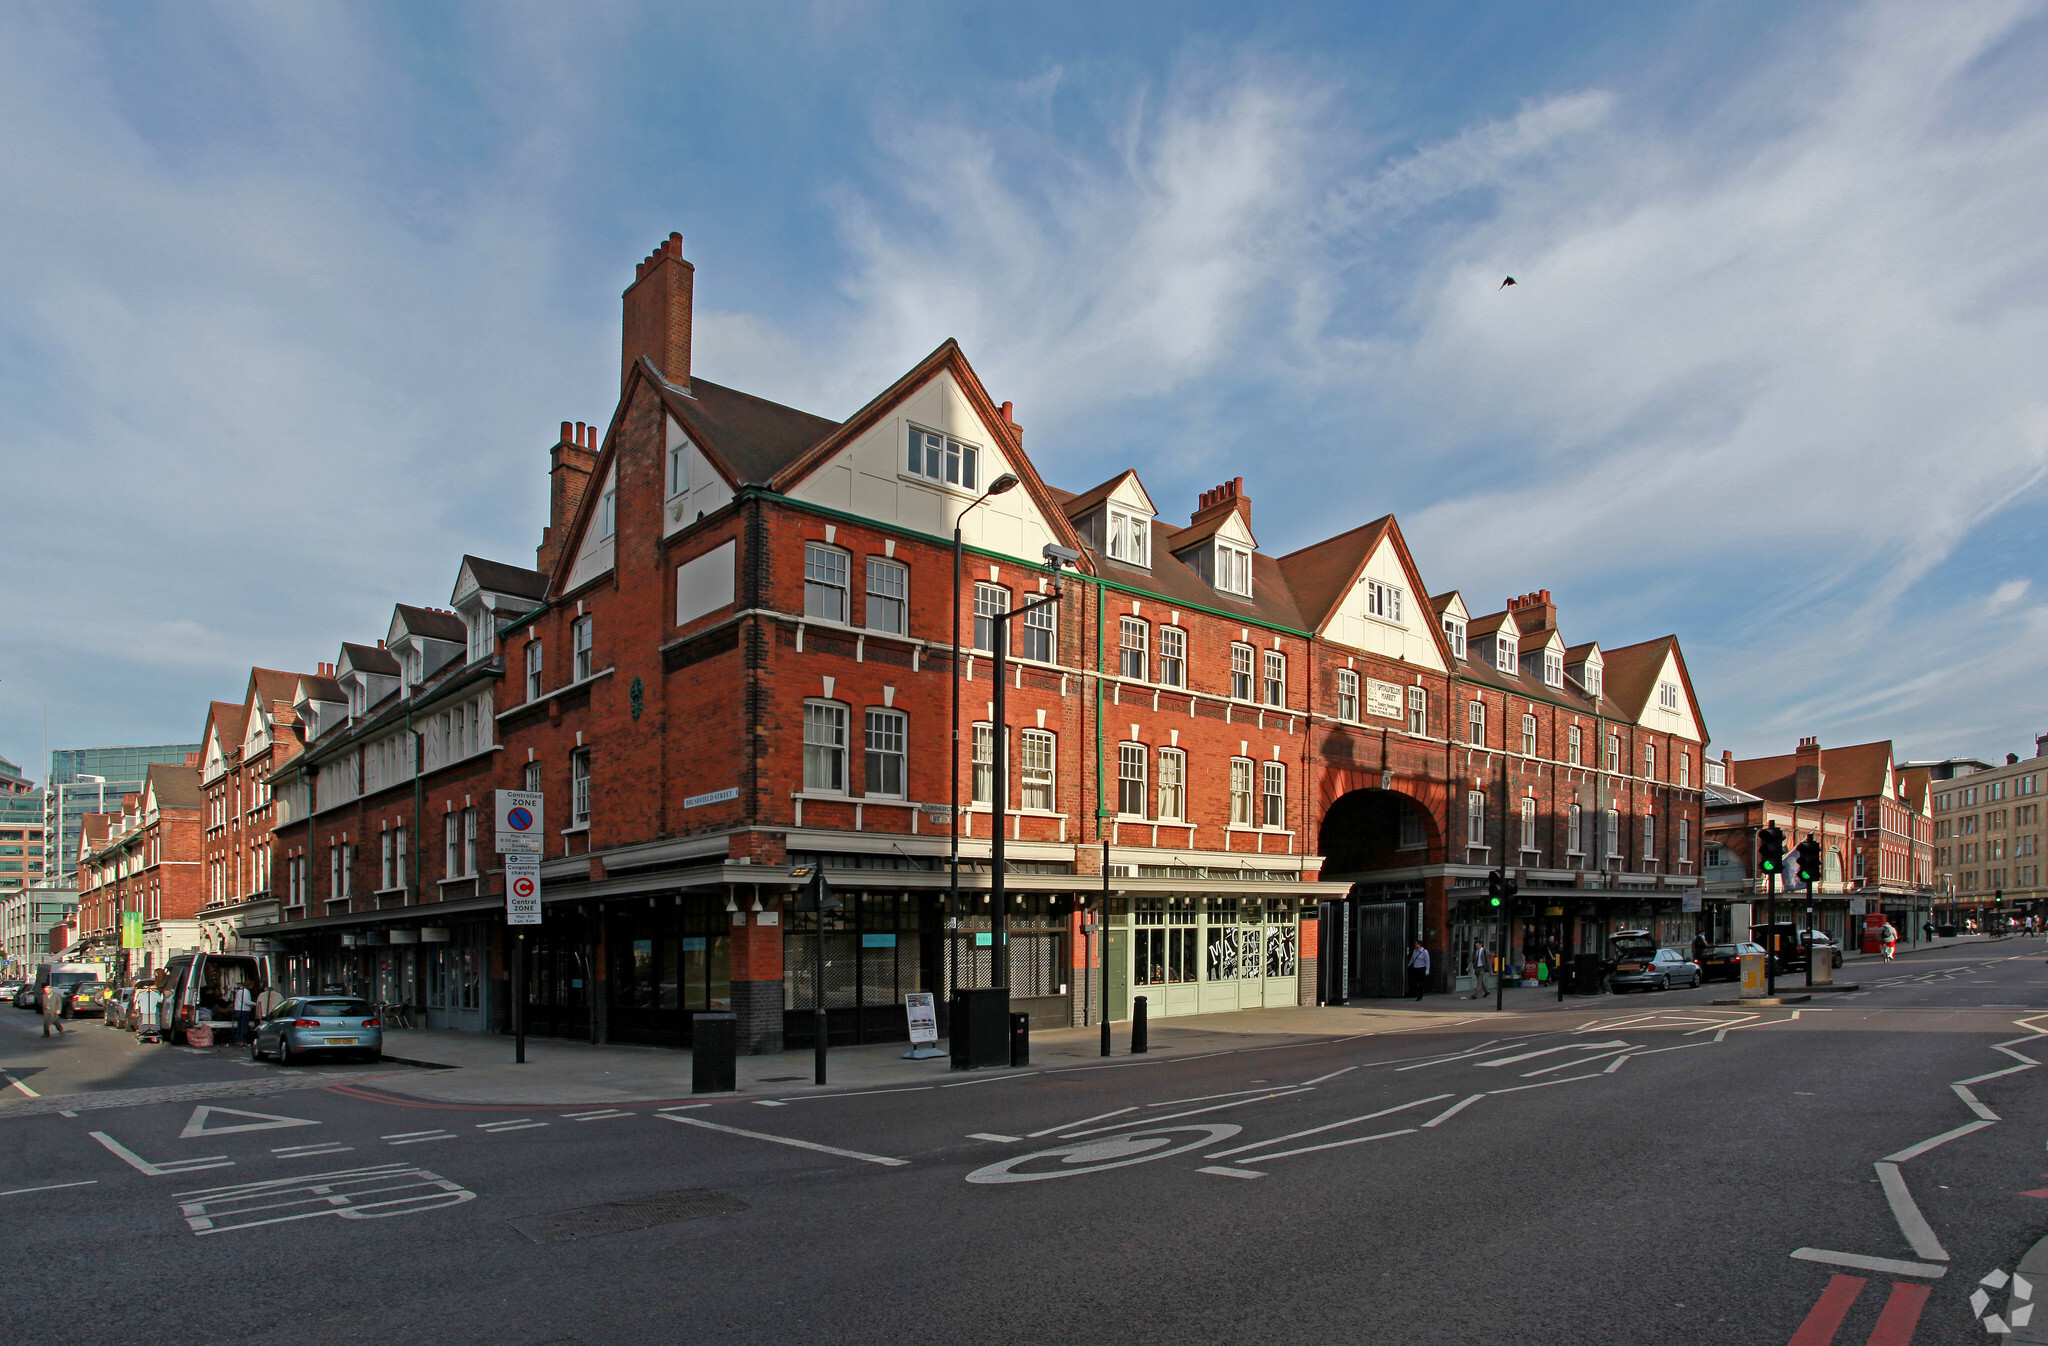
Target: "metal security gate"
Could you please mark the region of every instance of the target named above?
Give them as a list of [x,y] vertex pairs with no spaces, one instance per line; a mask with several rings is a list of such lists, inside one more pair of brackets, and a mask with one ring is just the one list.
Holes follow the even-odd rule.
[[1402,996],[1405,989],[1404,970],[1405,956],[1409,940],[1410,903],[1352,903],[1350,992],[1353,999]]

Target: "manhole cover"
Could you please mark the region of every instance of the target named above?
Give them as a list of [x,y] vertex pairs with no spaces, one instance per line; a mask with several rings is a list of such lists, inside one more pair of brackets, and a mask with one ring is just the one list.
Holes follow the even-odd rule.
[[678,1192],[548,1214],[512,1221],[511,1225],[536,1243],[571,1241],[648,1228],[660,1224],[740,1212],[750,1208],[734,1197],[707,1190],[687,1190]]

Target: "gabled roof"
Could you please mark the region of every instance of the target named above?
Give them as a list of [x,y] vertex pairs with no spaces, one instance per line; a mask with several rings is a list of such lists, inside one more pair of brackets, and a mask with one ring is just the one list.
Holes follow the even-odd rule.
[[167,764],[153,764],[148,768],[147,787],[153,793],[159,808],[200,808],[203,802],[198,769],[191,766]]
[[323,675],[300,675],[293,698],[294,705],[302,695],[306,701],[340,704],[346,702],[347,696],[334,678]]
[[1240,494],[1223,497],[1194,513],[1189,524],[1173,534],[1169,545],[1174,550],[1183,550],[1214,536],[1235,515],[1248,535],[1252,535],[1249,499]]
[[1598,656],[1604,668],[1605,654],[1601,652],[1597,640],[1568,647],[1565,652],[1567,664],[1583,663],[1593,656]]
[[666,407],[701,451],[736,485],[768,485],[801,459],[806,451],[841,427],[838,422],[719,385],[693,375],[688,394],[667,383],[644,357],[639,363]]
[[1308,622],[1318,631],[1329,620],[1356,583],[1366,564],[1393,527],[1392,514],[1279,558],[1277,564],[1289,584],[1296,603]]
[[243,703],[214,701],[209,703],[208,726],[217,729],[220,734],[224,752],[239,749],[246,735],[248,712],[247,706]]
[[345,641],[341,649],[351,669],[361,672],[387,676],[395,678],[400,676],[400,667],[395,657],[387,649]]
[[[1513,613],[1502,611],[1468,619],[1468,639],[1475,640],[1494,633],[1503,625],[1512,620]],[[1521,631],[1517,621],[1515,627],[1518,637]]]
[[266,668],[252,667],[248,693],[244,698],[245,702],[259,698],[268,703],[281,703],[289,705],[293,701],[295,685],[303,675]]
[[1462,605],[1462,599],[1460,590],[1455,589],[1445,593],[1433,596],[1430,601],[1434,611],[1440,615],[1446,612],[1454,603]]
[[402,626],[405,631],[415,636],[459,644],[466,643],[468,632],[463,620],[451,613],[404,604],[394,606],[394,628]]
[[544,599],[546,590],[546,576],[537,571],[470,555],[464,555],[455,588],[458,592],[463,588],[462,576],[465,572],[481,591],[538,600]]
[[1136,478],[1135,469],[1125,469],[1106,481],[1077,494],[1049,488],[1068,519],[1078,519],[1106,501],[1109,496],[1127,479]]
[[[1648,641],[1603,652],[1603,694],[1631,719],[1639,719],[1648,708],[1667,654],[1676,653],[1676,637],[1669,635]],[[1681,678],[1685,677],[1681,658],[1680,662]],[[1695,699],[1692,703],[1697,715],[1697,703]],[[1689,684],[1686,689],[1689,699],[1691,691]]]
[[[1893,745],[1891,739],[1835,748],[1821,749],[1821,800],[1841,800],[1885,796],[1886,767],[1893,761]],[[1730,771],[1739,787],[1774,802],[1794,802],[1797,786],[1797,754],[1730,761]]]

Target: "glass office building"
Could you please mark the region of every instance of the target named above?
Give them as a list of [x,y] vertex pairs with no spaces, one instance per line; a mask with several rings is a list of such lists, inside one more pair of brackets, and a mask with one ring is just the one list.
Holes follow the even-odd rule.
[[[43,796],[43,819],[49,854],[48,873],[69,885],[76,867],[81,820],[86,813],[105,811],[117,810],[124,795],[141,792],[150,764],[183,764],[202,750],[198,743],[146,746],[121,746],[53,750]],[[104,787],[88,777],[104,777]]]

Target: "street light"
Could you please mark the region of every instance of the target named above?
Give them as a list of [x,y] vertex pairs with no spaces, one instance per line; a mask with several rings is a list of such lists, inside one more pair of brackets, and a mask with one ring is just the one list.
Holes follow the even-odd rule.
[[963,553],[962,526],[967,513],[990,497],[1007,492],[1020,483],[1015,474],[1003,473],[995,479],[984,493],[959,512],[953,532],[953,591],[950,804],[949,825],[950,830],[949,849],[950,875],[947,901],[947,968],[945,994],[950,1030],[951,998],[957,982],[957,935],[959,896],[959,775],[961,652],[960,624]]

